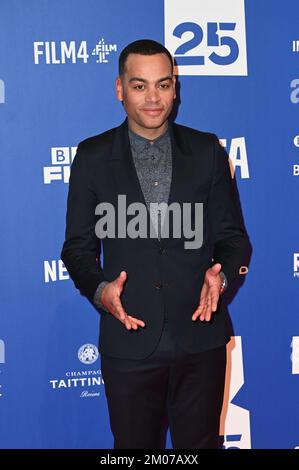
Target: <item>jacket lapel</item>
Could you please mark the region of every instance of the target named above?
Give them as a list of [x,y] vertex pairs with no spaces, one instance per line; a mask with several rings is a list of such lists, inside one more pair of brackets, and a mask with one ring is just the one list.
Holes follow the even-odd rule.
[[[141,187],[134,163],[130,147],[130,143],[128,133],[128,127],[127,118],[116,130],[110,161],[113,174],[115,179],[118,195],[122,194],[126,196],[127,206],[132,203],[138,202],[142,203],[147,207]],[[194,170],[193,163],[193,159],[191,153],[182,139],[182,135],[177,124],[169,123],[172,153],[172,172],[169,196],[168,201],[168,206],[173,202],[181,203],[188,202],[186,198]],[[155,238],[149,238],[150,241],[156,244],[160,242]],[[168,239],[162,239],[161,243],[164,245],[168,244]],[[150,219],[148,208],[147,208],[148,223]]]
[[187,197],[188,195],[194,173],[194,161],[186,141],[185,143],[182,138],[183,137],[178,125],[173,123],[169,126],[171,139],[172,155],[172,175],[170,191],[168,202],[168,206],[173,202],[183,203],[188,201]]
[[127,204],[138,202],[143,203],[146,207],[146,204],[141,187],[134,163],[131,151],[128,131],[127,118],[116,130],[114,142],[112,150],[110,162],[116,183],[117,189],[117,193],[120,194],[126,195],[127,200]]

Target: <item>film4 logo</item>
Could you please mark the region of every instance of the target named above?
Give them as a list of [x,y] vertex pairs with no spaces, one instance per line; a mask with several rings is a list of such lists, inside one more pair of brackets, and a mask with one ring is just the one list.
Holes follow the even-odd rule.
[[108,63],[110,54],[117,52],[117,44],[107,44],[102,37],[90,52],[87,41],[77,41],[73,40],[68,42],[66,41],[35,41],[33,44],[33,48],[34,64],[38,65],[42,64],[53,65],[70,63],[74,64],[82,62],[87,63],[91,55],[96,58],[96,63]]

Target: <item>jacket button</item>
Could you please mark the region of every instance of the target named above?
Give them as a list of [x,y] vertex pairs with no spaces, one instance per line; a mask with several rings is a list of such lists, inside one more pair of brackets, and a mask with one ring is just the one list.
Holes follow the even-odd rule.
[[161,289],[163,286],[161,283],[157,282],[155,284],[155,288],[157,289]]
[[167,251],[166,250],[165,248],[159,248],[158,252],[160,253],[158,254],[163,254]]

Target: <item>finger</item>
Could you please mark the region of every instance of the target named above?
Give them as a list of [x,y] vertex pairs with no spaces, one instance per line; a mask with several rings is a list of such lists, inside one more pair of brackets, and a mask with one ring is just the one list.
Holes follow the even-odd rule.
[[[115,314],[120,318],[118,318],[126,327],[129,330],[133,328],[135,330],[139,327],[136,323],[137,318],[136,320],[135,318],[127,314],[122,305],[119,297],[118,296],[114,303],[114,308]],[[140,320],[140,326],[145,326],[144,322]]]
[[214,275],[218,275],[221,270],[222,266],[220,263],[218,263],[214,264],[211,268],[211,269]]
[[206,304],[200,315],[200,321],[204,321],[205,319],[205,317],[207,309],[207,305]]
[[126,324],[127,329],[131,329],[132,328],[135,330],[137,330],[139,326],[145,327],[145,323],[141,320],[137,319],[136,318],[126,314],[126,318],[124,320],[125,326]]
[[121,271],[119,275],[116,279],[116,283],[118,287],[122,289],[123,287],[123,285],[127,278],[127,273],[125,271]]
[[207,297],[206,298],[207,287],[205,283],[201,291],[200,302],[197,308],[194,313],[193,312],[192,319],[195,320],[202,313],[205,306]]
[[114,310],[117,315],[118,315],[120,320],[123,321],[124,321],[127,316],[127,314],[123,308],[123,307],[119,298],[116,298],[116,299],[113,304]]
[[139,328],[137,327],[141,327],[145,326],[145,323],[143,321],[136,319],[135,318],[128,315],[127,317],[130,323],[129,323],[132,329],[136,330]]
[[200,316],[202,312],[202,307],[201,309],[197,308],[192,315],[192,320],[194,321]]
[[210,321],[212,316],[212,295],[210,295],[208,301],[207,310],[205,314],[205,321]]
[[128,329],[138,330],[136,329],[138,329],[138,325],[134,322],[132,321],[134,320],[129,319],[130,323],[130,327],[132,327]]
[[[124,323],[127,329],[130,330],[131,330],[131,329],[133,326],[131,323],[130,319],[128,317],[127,315],[124,321]],[[135,327],[134,329],[136,329]]]
[[130,323],[132,329],[133,328],[135,330],[139,329],[138,328],[138,325],[137,324],[135,320],[134,322],[133,316],[132,318],[129,314],[128,317],[128,319]]
[[211,308],[211,303],[209,303],[207,309],[205,316],[205,321],[207,321],[207,322],[211,320],[212,311]]
[[143,328],[144,328],[145,324],[143,321],[136,319],[131,319],[131,323],[134,328],[134,329]]
[[206,298],[202,299],[201,298],[201,303],[199,304],[197,308],[194,312],[192,316],[192,320],[196,320],[199,316],[203,314],[206,304]]
[[126,326],[127,329],[131,329],[131,323],[126,313],[121,306],[117,308],[116,307],[113,311],[114,316],[122,323]]
[[201,313],[202,311],[203,305],[198,305],[198,306],[194,312],[193,312],[192,316],[192,320],[196,320]]
[[202,287],[200,296],[200,300],[199,304],[197,308],[194,312],[192,316],[192,320],[195,321],[203,312],[206,304],[208,288],[206,283],[204,283]]
[[126,312],[125,313],[124,317],[120,318],[119,319],[125,326],[128,330],[132,330],[131,329],[133,325],[131,323],[131,319],[130,321],[129,317]]
[[209,291],[208,284],[205,282],[202,288],[200,297],[200,301],[199,306],[204,306],[206,304],[207,300],[208,293]]
[[208,296],[207,307],[205,313],[204,318],[206,321],[210,321],[213,311],[214,313],[217,309],[217,305],[219,297],[219,293],[217,289],[213,288],[211,288],[210,291],[210,295]]
[[129,315],[128,316],[129,318],[138,325],[143,327],[145,326],[145,322],[141,320],[136,318]]
[[205,281],[202,287],[200,297],[200,301],[206,297],[208,290],[208,286],[206,282]]
[[217,309],[217,307],[219,299],[219,293],[218,288],[217,290],[213,290],[211,297],[212,297],[212,310],[214,313]]
[[202,321],[207,320],[208,316],[209,316],[210,308],[211,304],[210,295],[208,295],[207,298],[206,302],[205,307],[200,317],[201,322]]
[[113,308],[114,314],[114,315],[118,317],[118,318],[126,327],[129,331],[132,328],[137,329],[137,326],[133,323],[124,309],[122,305],[119,297],[116,297],[116,299],[113,304],[114,310]]

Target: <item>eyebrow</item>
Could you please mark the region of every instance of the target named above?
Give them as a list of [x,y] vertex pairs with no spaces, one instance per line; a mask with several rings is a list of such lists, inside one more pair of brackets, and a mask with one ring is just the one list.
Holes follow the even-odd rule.
[[[129,80],[129,84],[130,83],[134,81],[138,81],[141,82],[146,83],[149,81],[145,79],[140,77],[133,77]],[[159,79],[156,83],[158,83],[168,80],[172,80],[172,76],[169,75],[169,76],[164,77]]]

